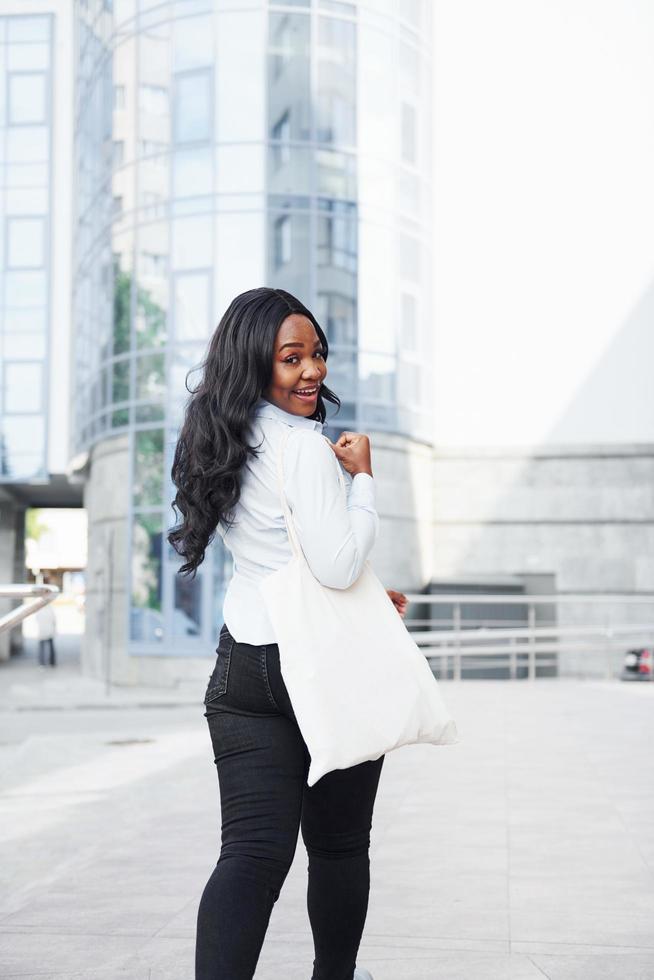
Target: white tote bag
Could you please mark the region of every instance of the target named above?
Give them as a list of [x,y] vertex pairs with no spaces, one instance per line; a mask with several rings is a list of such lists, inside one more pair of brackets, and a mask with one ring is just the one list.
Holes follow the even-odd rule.
[[[311,756],[307,782],[310,787],[325,773],[379,758],[383,754],[401,746],[414,743],[451,744],[458,741],[456,727],[442,699],[439,686],[426,659],[411,636],[388,594],[367,560],[358,579],[345,590],[325,586],[315,578],[302,551],[283,487],[283,449],[291,429],[283,435],[277,465],[281,501],[293,555],[287,564],[264,578],[259,587],[277,639],[281,671],[301,733]],[[335,459],[344,500],[347,495],[340,463]]]

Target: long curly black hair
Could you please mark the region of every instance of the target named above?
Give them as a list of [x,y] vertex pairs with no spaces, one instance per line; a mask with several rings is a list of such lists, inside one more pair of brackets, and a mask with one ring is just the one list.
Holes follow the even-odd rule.
[[[195,388],[188,388],[188,374],[185,385],[190,394],[176,446],[171,476],[177,491],[172,506],[177,521],[180,512],[183,520],[167,532],[167,540],[185,562],[178,570],[178,574],[195,576],[220,522],[229,528],[234,522],[234,509],[240,497],[241,483],[240,472],[249,454],[256,456],[258,447],[248,445],[249,414],[271,382],[275,339],[283,320],[293,313],[302,314],[311,321],[324,348],[324,360],[329,355],[327,338],[313,314],[293,295],[281,289],[261,287],[240,293],[231,302],[215,330],[200,368],[203,375]],[[323,383],[320,387],[315,411],[308,417],[322,422],[326,420],[325,400],[340,407],[340,398]]]

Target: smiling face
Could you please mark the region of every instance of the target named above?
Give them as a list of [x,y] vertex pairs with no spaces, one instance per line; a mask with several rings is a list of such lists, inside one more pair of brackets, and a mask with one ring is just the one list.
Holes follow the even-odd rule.
[[[316,408],[319,389],[327,373],[327,366],[323,356],[323,346],[312,322],[304,315],[294,313],[285,318],[278,331],[274,347],[272,376],[270,384],[262,394],[267,400],[289,413],[306,416],[312,415]],[[298,390],[313,388],[313,393],[305,395],[298,394]]]

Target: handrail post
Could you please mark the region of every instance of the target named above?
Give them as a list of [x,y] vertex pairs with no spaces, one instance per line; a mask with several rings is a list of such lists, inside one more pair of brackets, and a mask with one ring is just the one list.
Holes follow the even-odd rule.
[[106,578],[105,608],[106,612],[105,632],[106,652],[105,694],[110,694],[112,681],[112,621],[113,593],[113,555],[114,535],[113,528],[110,527],[108,533],[106,560],[107,571]]
[[454,680],[461,681],[461,638],[460,634],[461,628],[461,607],[459,602],[456,602],[454,608],[453,624],[456,632],[455,641],[454,668]]
[[515,650],[516,640],[513,636],[510,640],[509,665],[510,679],[514,681],[517,677],[517,656]]
[[609,622],[605,629],[606,675],[606,680],[611,680],[612,676],[611,644],[612,630]]
[[533,681],[536,677],[536,657],[535,636],[533,632],[535,628],[535,604],[530,602],[528,606],[528,622],[531,633],[529,639],[528,666],[528,678]]

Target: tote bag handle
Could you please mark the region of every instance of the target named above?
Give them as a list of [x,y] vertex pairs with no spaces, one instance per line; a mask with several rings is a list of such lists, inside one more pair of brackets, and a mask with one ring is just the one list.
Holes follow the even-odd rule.
[[[277,476],[279,493],[291,548],[295,556],[306,559],[302,550],[284,489],[283,454],[286,443],[293,429],[289,426],[282,437],[277,460]],[[344,501],[346,496],[345,483],[341,469],[341,465],[335,457],[338,473],[339,482]],[[322,437],[327,440],[327,436]]]

